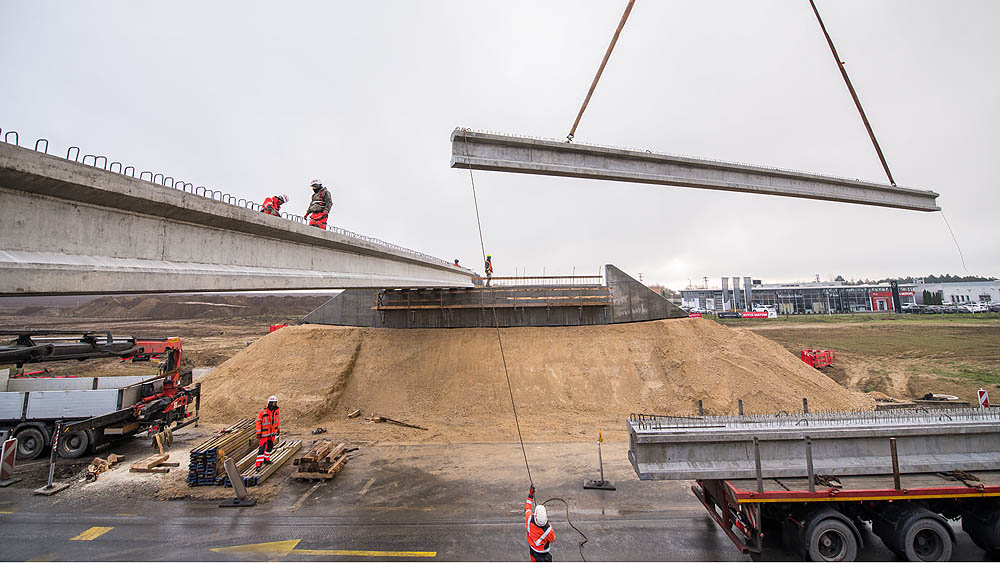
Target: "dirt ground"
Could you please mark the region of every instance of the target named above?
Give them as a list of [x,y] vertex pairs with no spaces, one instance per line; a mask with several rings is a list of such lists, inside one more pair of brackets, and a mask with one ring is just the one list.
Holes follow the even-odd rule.
[[744,325],[750,330],[777,342],[796,355],[804,348],[832,349],[836,352],[837,364],[822,370],[837,382],[849,388],[862,391],[877,391],[901,399],[919,398],[928,393],[945,393],[954,395],[975,404],[979,387],[990,390],[993,397],[1000,398],[1000,318],[962,319],[923,317],[911,320],[869,319],[858,322],[844,321],[827,323],[777,323],[762,321]]
[[[204,416],[207,421],[222,424],[250,414],[272,394],[279,395],[283,425],[302,431],[318,426],[374,439],[431,442],[505,441],[516,437],[510,397],[494,329],[377,329],[308,325],[284,328],[256,342],[207,375],[203,381]],[[725,328],[709,320],[683,319],[603,326],[502,329],[504,353],[524,438],[531,440],[590,440],[600,429],[624,439],[624,421],[632,412],[696,416],[698,399],[710,414],[736,413],[738,399],[743,399],[745,412],[798,411],[805,396],[815,410],[871,410],[875,404],[862,394],[849,392],[771,341],[744,330]],[[427,427],[427,431],[383,424],[365,425],[363,418],[347,419],[346,415],[355,409]]]

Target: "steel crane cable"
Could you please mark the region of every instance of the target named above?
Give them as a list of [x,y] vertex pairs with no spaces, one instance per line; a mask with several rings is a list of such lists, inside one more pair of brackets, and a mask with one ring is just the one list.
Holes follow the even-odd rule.
[[621,19],[608,47],[576,118],[567,137],[568,142],[572,141],[583,114],[586,109],[600,79],[607,63],[633,7],[635,0],[629,0]]
[[[501,357],[519,441],[528,477],[529,483],[533,484],[532,478],[521,431],[508,368],[506,362],[501,333],[498,320],[494,287],[490,285],[490,293],[493,318]],[[483,235],[473,172],[468,148],[467,129],[463,131],[466,160],[468,164],[478,229],[481,246],[482,258],[485,264],[486,256]]]

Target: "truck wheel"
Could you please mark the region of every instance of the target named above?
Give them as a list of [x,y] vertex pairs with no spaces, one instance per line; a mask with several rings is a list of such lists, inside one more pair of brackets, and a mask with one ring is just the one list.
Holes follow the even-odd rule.
[[15,435],[17,442],[17,459],[27,461],[37,458],[42,452],[47,444],[44,435],[41,430],[36,427],[29,426],[21,429]]
[[89,434],[85,431],[81,430],[76,432],[64,434],[60,437],[60,441],[58,445],[58,453],[61,458],[72,459],[77,458],[85,454],[89,447],[90,443]]
[[942,523],[933,518],[922,518],[912,521],[902,534],[904,553],[908,561],[949,561],[951,557],[953,544],[950,535]]
[[962,514],[962,527],[977,546],[986,551],[988,555],[995,559],[1000,558],[1000,505],[996,505],[991,509],[974,512]]
[[857,540],[848,525],[836,518],[826,518],[813,526],[810,535],[806,540],[806,550],[810,559],[814,561],[854,561],[857,555],[858,547]]

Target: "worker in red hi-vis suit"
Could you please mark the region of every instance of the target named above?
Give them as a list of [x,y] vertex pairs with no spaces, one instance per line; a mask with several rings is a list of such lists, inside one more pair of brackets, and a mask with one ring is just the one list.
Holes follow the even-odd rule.
[[555,531],[547,519],[547,513],[544,505],[535,506],[534,501],[535,488],[531,484],[528,496],[525,502],[525,512],[526,532],[530,555],[530,562],[549,562],[553,560],[549,551],[551,543],[555,541]]
[[271,462],[270,458],[275,444],[278,440],[280,433],[280,419],[277,396],[271,396],[266,407],[261,409],[257,416],[256,423],[256,431],[259,444],[258,454],[257,452],[255,467],[259,468],[262,464]]
[[289,199],[287,195],[282,194],[266,198],[263,203],[261,211],[266,214],[277,216],[280,216],[280,209],[283,204],[287,203]]
[[332,209],[332,197],[328,189],[324,187],[319,178],[311,181],[310,185],[314,191],[308,208],[304,216],[308,221],[308,225],[324,229],[326,229],[329,214]]

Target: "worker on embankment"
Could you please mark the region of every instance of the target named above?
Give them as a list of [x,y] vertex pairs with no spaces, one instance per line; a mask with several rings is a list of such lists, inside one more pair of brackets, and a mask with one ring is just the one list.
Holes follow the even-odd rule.
[[487,279],[486,286],[489,287],[492,279],[494,269],[493,271],[492,259],[491,255],[487,255],[484,268],[485,270],[485,274]]
[[261,409],[256,418],[256,431],[259,447],[256,459],[255,467],[259,468],[263,463],[271,463],[270,457],[274,448],[274,444],[278,441],[280,434],[280,419],[277,396],[271,396],[268,400],[267,406]]
[[547,519],[547,513],[544,505],[534,506],[534,498],[535,488],[531,484],[528,496],[525,502],[525,511],[526,531],[530,554],[530,562],[549,562],[553,560],[550,552],[550,544],[555,541],[555,531]]
[[303,217],[309,220],[308,225],[323,229],[326,229],[329,213],[332,209],[332,197],[328,189],[324,187],[319,179],[314,179],[310,184],[313,190],[313,194],[308,209]]
[[263,203],[261,211],[266,214],[277,216],[280,216],[280,209],[283,204],[287,203],[289,199],[287,195],[282,194],[266,198]]

